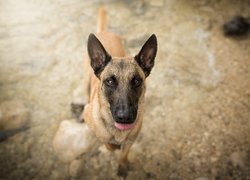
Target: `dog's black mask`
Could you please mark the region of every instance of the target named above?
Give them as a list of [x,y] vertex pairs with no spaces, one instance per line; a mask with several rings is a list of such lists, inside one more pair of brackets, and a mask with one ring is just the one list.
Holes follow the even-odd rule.
[[141,97],[143,88],[142,79],[139,75],[133,75],[129,77],[127,77],[126,81],[122,81],[118,78],[120,77],[115,77],[115,75],[112,75],[105,79],[104,79],[103,83],[105,94],[106,97],[110,105],[110,109],[114,120],[118,123],[122,123],[127,124],[133,123],[136,120],[138,107],[139,99]]

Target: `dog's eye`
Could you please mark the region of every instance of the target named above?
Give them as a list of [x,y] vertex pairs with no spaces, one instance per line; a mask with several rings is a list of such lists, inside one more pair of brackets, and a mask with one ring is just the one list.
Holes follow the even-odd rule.
[[117,83],[116,84],[116,79],[113,77],[109,77],[111,78],[108,78],[104,81],[105,85],[109,86],[110,87],[115,87]]
[[132,82],[131,82],[133,87],[138,87],[142,84],[142,80],[138,77],[134,77],[132,80]]

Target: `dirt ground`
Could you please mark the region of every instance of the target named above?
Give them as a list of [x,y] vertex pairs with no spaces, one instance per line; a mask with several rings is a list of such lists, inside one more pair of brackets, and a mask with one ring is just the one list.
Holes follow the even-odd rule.
[[97,13],[100,6],[105,5],[108,15],[109,29],[122,37],[128,52],[133,55],[137,53],[147,38],[153,33],[157,34],[159,47],[155,66],[147,82],[146,103],[143,128],[129,155],[130,169],[127,179],[214,180],[241,180],[250,179],[250,36],[238,39],[225,37],[221,30],[222,24],[236,14],[250,17],[250,1],[246,0],[210,0],[193,1],[189,0],[147,0],[143,1],[123,0],[109,0],[105,1],[91,0],[57,1],[47,0],[42,1],[36,0],[31,1],[25,0],[8,0],[0,2],[0,118],[13,117],[24,126],[7,129],[0,126],[0,179],[120,179],[116,176],[117,162],[116,157],[102,146],[94,151],[77,158],[81,163],[81,172],[74,178],[69,170],[69,163],[64,163],[57,158],[52,146],[52,142],[61,120],[73,118],[69,108],[75,89],[81,84],[84,75],[83,68],[83,57],[86,52],[86,41],[89,34],[96,31],[96,25]]

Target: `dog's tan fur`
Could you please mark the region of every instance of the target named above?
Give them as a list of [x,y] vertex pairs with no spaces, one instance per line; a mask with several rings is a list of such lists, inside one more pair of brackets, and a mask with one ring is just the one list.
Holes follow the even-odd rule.
[[[105,144],[108,149],[112,151],[116,149],[121,149],[121,155],[119,161],[119,165],[118,174],[126,174],[128,167],[128,162],[127,158],[129,150],[137,136],[141,128],[143,119],[144,103],[144,96],[146,87],[145,82],[146,77],[143,71],[135,62],[134,57],[127,57],[120,38],[113,33],[106,31],[107,27],[106,22],[105,12],[102,7],[99,12],[99,19],[96,36],[102,44],[108,53],[113,57],[112,62],[107,65],[98,79],[90,65],[90,61],[89,56],[85,58],[84,68],[85,76],[85,94],[88,98],[88,102],[85,106],[84,111],[82,117],[87,124],[90,129],[94,132],[96,136],[101,142]],[[109,73],[112,72],[118,76],[123,76],[127,77],[134,73],[132,72],[134,71],[138,72],[143,79],[143,83],[142,94],[139,99],[138,107],[138,111],[135,123],[135,126],[131,129],[124,131],[118,130],[114,125],[114,120],[110,111],[110,106],[101,90],[102,82],[101,80]],[[122,60],[129,62],[127,65],[126,72],[121,72],[119,67],[115,65],[121,61],[122,56]],[[125,79],[120,81],[126,81]]]

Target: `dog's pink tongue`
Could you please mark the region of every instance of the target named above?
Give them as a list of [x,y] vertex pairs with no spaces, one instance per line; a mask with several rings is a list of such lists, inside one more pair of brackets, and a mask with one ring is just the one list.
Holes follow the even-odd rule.
[[128,124],[124,124],[115,122],[115,127],[119,129],[120,130],[126,130],[130,129],[134,127],[134,123]]

